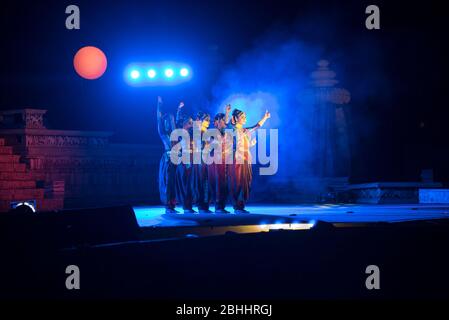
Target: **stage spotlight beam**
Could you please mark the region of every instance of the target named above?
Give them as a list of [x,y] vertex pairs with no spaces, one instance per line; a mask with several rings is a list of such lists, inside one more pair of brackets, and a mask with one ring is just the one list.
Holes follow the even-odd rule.
[[180,75],[183,77],[187,77],[189,73],[189,70],[186,68],[182,68],[180,71]]
[[172,68],[167,68],[164,73],[167,78],[172,78],[174,74],[174,72]]
[[130,74],[131,78],[135,80],[139,78],[140,76],[140,72],[137,70],[132,70]]
[[153,69],[149,69],[147,73],[148,77],[152,79],[155,78],[156,74],[157,74],[155,70]]

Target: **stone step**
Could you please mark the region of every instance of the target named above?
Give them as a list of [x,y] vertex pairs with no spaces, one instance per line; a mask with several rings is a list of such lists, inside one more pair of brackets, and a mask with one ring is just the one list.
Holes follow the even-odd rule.
[[62,199],[41,199],[43,200],[38,200],[36,206],[38,211],[50,211],[59,210],[63,209],[64,205],[64,200]]
[[0,192],[0,200],[19,201],[23,200],[38,199],[43,199],[44,197],[44,189],[15,189],[13,190],[2,190],[2,192]]
[[449,203],[449,189],[419,189],[419,203],[425,203],[429,204],[434,203],[441,204],[445,204]]
[[20,159],[20,155],[8,155],[0,154],[0,163],[19,163]]
[[13,147],[9,146],[0,146],[0,155],[12,155],[13,153]]
[[35,181],[40,180],[45,180],[45,174],[40,173],[26,172],[0,172],[0,180],[15,181],[31,180]]
[[0,172],[25,172],[26,170],[26,165],[21,163],[0,163]]
[[13,181],[11,180],[0,180],[0,190],[22,189],[25,189],[36,188],[36,182],[32,180]]

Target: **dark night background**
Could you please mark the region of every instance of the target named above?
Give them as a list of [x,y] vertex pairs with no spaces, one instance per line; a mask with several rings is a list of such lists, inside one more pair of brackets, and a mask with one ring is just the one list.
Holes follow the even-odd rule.
[[[115,132],[114,141],[161,144],[155,128],[155,103],[157,95],[165,96],[167,104],[174,106],[181,98],[188,105],[199,105],[212,100],[211,92],[224,69],[231,65],[259,39],[274,30],[280,34],[294,35],[312,46],[319,46],[322,55],[314,59],[329,58],[341,85],[352,93],[349,129],[352,152],[352,181],[399,180],[419,180],[420,169],[434,168],[436,181],[449,182],[449,138],[448,83],[447,11],[437,2],[426,1],[416,5],[407,1],[291,1],[133,1],[124,1],[102,1],[6,2],[1,4],[0,31],[2,44],[0,53],[1,65],[0,77],[1,87],[0,106],[2,110],[27,107],[48,109],[48,128],[57,129],[104,130]],[[135,61],[170,60],[188,61],[195,73],[192,81],[174,88],[137,88],[128,86],[123,79],[123,70],[128,63]],[[95,81],[82,80],[75,72],[72,63],[75,52],[84,45],[98,46],[108,57],[108,68],[103,77]],[[365,27],[365,8],[370,4],[379,5],[381,14],[381,30],[368,31]],[[71,4],[79,5],[81,13],[81,30],[65,30],[65,7]],[[316,67],[312,64],[307,74]]]

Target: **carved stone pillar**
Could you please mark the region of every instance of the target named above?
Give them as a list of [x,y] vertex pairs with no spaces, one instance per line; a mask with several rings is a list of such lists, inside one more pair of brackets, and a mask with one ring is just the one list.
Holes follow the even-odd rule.
[[311,135],[314,144],[313,155],[313,175],[322,178],[347,177],[350,171],[350,154],[348,137],[346,116],[344,107],[349,103],[351,98],[348,90],[336,86],[338,83],[335,72],[329,69],[329,62],[325,60],[318,61],[318,69],[311,73],[311,88],[306,90],[305,94],[312,105],[311,122]]

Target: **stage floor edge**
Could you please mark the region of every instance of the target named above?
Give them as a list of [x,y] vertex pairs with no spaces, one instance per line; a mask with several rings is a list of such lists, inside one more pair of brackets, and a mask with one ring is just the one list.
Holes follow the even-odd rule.
[[444,219],[449,218],[449,204],[389,204],[373,205],[351,204],[328,204],[306,205],[271,205],[251,205],[246,208],[251,214],[234,214],[232,208],[226,208],[231,214],[204,213],[200,214],[183,214],[181,208],[179,214],[165,214],[165,209],[161,206],[137,206],[133,207],[137,221],[140,227],[164,228],[169,227],[189,227],[239,225],[254,225],[294,223],[302,224],[320,221],[332,223],[360,223],[399,222],[419,220]]

